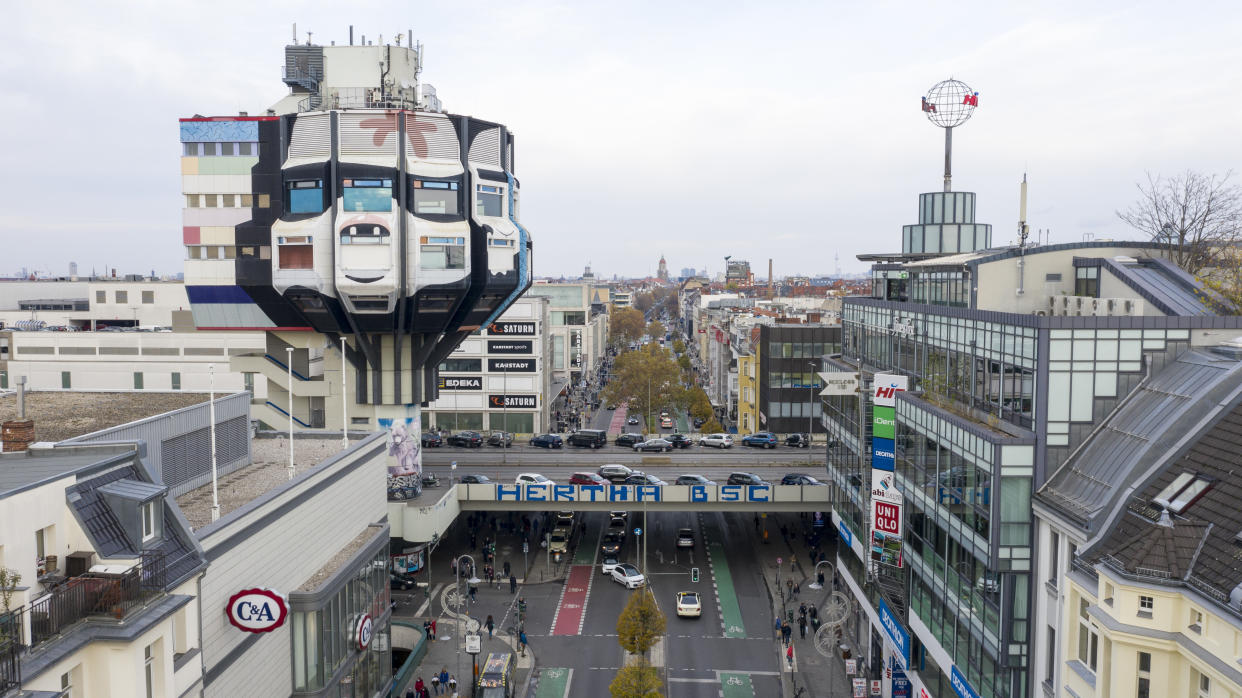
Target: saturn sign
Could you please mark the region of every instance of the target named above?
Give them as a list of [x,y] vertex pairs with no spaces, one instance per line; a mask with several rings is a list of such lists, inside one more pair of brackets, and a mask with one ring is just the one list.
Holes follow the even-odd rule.
[[244,632],[259,633],[271,632],[283,625],[288,615],[288,605],[283,596],[273,590],[260,588],[252,588],[239,591],[230,598],[226,610],[230,623]]

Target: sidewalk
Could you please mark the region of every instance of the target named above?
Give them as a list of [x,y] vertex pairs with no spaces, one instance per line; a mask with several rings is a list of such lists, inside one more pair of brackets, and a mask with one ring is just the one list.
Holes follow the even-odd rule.
[[[763,577],[772,603],[772,626],[778,614],[787,618],[791,611],[794,616],[792,639],[795,657],[793,669],[782,659],[782,677],[783,695],[787,698],[833,698],[852,695],[851,682],[845,672],[845,663],[836,652],[832,658],[824,657],[816,648],[813,633],[808,626],[806,638],[800,637],[797,622],[799,603],[821,607],[831,592],[831,584],[820,590],[810,589],[808,585],[815,580],[813,573],[814,566],[809,564],[810,553],[801,536],[802,525],[796,514],[769,514],[767,521],[771,544],[761,549]],[[786,599],[785,583],[792,573],[792,580],[801,585],[801,592],[796,598]],[[779,530],[780,523],[785,523],[790,529],[789,540],[783,540]],[[836,544],[820,544],[825,554],[831,559]],[[777,556],[784,561],[779,570],[775,563]],[[798,560],[791,566],[790,561],[793,556]],[[782,644],[780,656],[784,657],[784,649]]]

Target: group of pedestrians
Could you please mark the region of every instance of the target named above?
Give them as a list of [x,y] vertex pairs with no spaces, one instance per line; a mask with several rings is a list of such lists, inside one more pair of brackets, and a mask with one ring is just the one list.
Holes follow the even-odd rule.
[[448,695],[454,698],[458,698],[458,682],[454,675],[450,674],[445,665],[439,673],[431,675],[430,688],[420,675],[413,686],[406,691],[405,698],[428,698],[433,695]]

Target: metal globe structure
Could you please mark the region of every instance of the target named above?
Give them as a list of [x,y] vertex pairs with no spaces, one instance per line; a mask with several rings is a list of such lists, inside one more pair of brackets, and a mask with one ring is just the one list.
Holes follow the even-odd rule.
[[953,128],[961,125],[970,119],[976,108],[977,99],[966,99],[970,97],[977,97],[977,93],[968,85],[953,78],[938,83],[928,90],[925,100],[935,109],[924,111],[928,119],[934,124],[943,128]]
[[949,79],[935,84],[921,99],[921,109],[929,121],[945,130],[945,151],[944,192],[951,192],[951,158],[953,129],[969,120],[978,106],[978,93],[965,83],[954,79]]

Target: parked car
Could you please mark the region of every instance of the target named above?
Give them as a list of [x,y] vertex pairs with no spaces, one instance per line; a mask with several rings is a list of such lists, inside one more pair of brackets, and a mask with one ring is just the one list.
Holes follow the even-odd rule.
[[643,574],[632,564],[625,563],[617,565],[611,573],[613,580],[623,585],[628,589],[634,589],[643,586],[646,580]]
[[601,540],[601,553],[605,556],[617,556],[625,539],[618,533],[614,531],[606,532]]
[[663,438],[669,441],[676,448],[686,449],[692,446],[693,442],[686,435],[679,433],[672,434],[666,435]]
[[413,577],[409,575],[390,571],[390,590],[408,590],[414,588],[416,583]]
[[425,431],[421,435],[421,443],[424,448],[435,447],[441,447],[443,442],[442,438],[437,432]]
[[632,415],[627,418],[627,424],[631,425],[635,425],[640,423],[640,419],[636,416]]
[[581,429],[570,435],[567,440],[568,444],[572,446],[579,447],[599,448],[607,444],[607,438],[606,431],[602,430],[588,429]]
[[571,475],[569,480],[569,484],[574,485],[605,485],[610,482],[596,473],[584,472],[579,472]]
[[695,474],[687,474],[678,477],[675,482],[676,485],[716,485],[716,482],[708,479],[703,476]]
[[678,531],[676,541],[676,547],[681,548],[693,548],[695,545],[692,529],[688,528],[680,528]]
[[633,473],[633,470],[627,466],[619,464],[607,464],[600,467],[597,472],[599,476],[613,483],[621,483]]
[[631,485],[656,485],[663,486],[668,483],[655,476],[647,474],[640,471],[636,471],[625,480],[624,484]]
[[484,440],[481,433],[474,431],[462,431],[450,435],[446,441],[447,445],[451,447],[454,446],[476,448],[481,447]]
[[486,442],[490,446],[508,448],[512,446],[514,438],[512,433],[501,431],[493,431]]
[[606,410],[612,411],[617,409],[617,405],[610,403],[606,406]]
[[797,485],[820,486],[826,486],[826,484],[809,475],[798,473],[789,473],[784,476],[781,481],[781,485]]
[[634,445],[634,451],[658,451],[670,452],[673,447],[671,442],[663,438],[653,438],[646,441]]
[[770,432],[758,432],[743,436],[742,441],[743,445],[748,446],[764,448],[775,448],[778,442],[776,436]]
[[632,447],[636,444],[645,440],[646,440],[646,436],[639,433],[624,433],[615,438],[614,444],[618,446]]
[[673,428],[673,420],[669,417],[666,416],[661,418],[661,428]]
[[700,599],[697,592],[691,591],[682,591],[677,593],[676,608],[676,614],[680,617],[700,617],[702,612]]
[[811,440],[807,433],[794,433],[787,435],[784,442],[786,446],[802,448],[806,448],[810,446]]
[[744,472],[735,472],[730,474],[727,480],[727,485],[765,485],[769,484],[757,475],[752,473]]
[[620,564],[618,558],[614,555],[604,555],[601,564],[601,573],[605,575],[611,575],[614,568]]
[[460,481],[463,484],[494,484],[487,476],[478,474],[465,474],[461,476]]
[[537,473],[519,473],[515,479],[515,484],[519,485],[534,484],[551,484],[552,482],[549,478]]
[[717,433],[703,436],[699,440],[700,446],[710,446],[718,448],[731,448],[733,445],[733,440],[730,434]]
[[531,438],[530,445],[545,448],[563,448],[563,440],[559,435],[547,433],[537,435]]
[[693,427],[696,429],[700,428],[705,422],[705,420],[701,418],[697,417],[693,419]]

